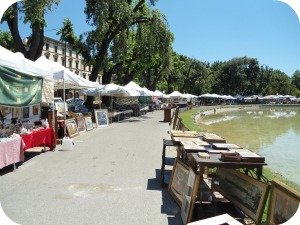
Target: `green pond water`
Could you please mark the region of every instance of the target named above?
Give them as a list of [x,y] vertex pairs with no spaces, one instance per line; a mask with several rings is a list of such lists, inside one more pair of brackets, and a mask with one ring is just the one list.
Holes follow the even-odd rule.
[[199,122],[201,127],[207,131],[218,134],[227,140],[227,143],[234,143],[258,153],[266,158],[266,162],[271,169],[281,174],[289,180],[299,185],[300,185],[300,107],[276,106],[271,107],[265,106],[260,107],[221,113],[210,115],[202,116]]

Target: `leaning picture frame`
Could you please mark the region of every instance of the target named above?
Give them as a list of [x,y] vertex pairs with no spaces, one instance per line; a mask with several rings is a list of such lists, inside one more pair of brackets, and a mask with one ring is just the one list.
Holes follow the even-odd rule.
[[108,114],[108,110],[106,109],[100,109],[98,110],[94,110],[95,116],[95,120],[98,128],[99,127],[107,127],[109,124]]
[[85,120],[86,130],[89,131],[93,129],[94,129],[94,128],[91,116],[87,116],[86,118],[85,116]]
[[188,185],[184,186],[183,195],[183,199],[181,209],[181,217],[184,225],[190,222],[191,222],[193,213],[194,207],[196,201],[197,193],[199,185],[200,180],[200,176],[195,173],[192,168],[189,168],[187,183],[187,184]]
[[269,190],[269,184],[258,180],[236,170],[232,169],[219,168],[214,179],[212,183],[212,188],[220,193],[234,205],[243,211],[247,215],[257,224],[261,223],[261,218],[263,213]]
[[75,119],[68,119],[65,121],[66,125],[66,129],[69,136],[69,137],[73,137],[79,134],[78,131],[77,123],[76,123]]
[[22,109],[23,115],[23,119],[25,119],[29,118],[30,112],[30,108],[28,107],[23,107]]
[[80,115],[82,116],[77,116],[76,119],[78,131],[79,133],[86,132],[86,125],[84,116]]
[[55,110],[57,110],[57,113],[64,113],[65,110],[67,112],[68,111],[68,107],[66,101],[65,103],[63,102],[56,102],[55,105]]
[[175,160],[171,176],[169,184],[168,189],[169,192],[180,207],[182,206],[183,197],[184,193],[184,189],[187,184],[189,174],[189,170],[188,166],[183,163],[180,159],[176,158],[175,159]]
[[[272,183],[270,194],[270,201],[268,210],[267,223],[269,225],[273,225],[282,224],[288,221],[291,222],[288,224],[298,224],[300,216],[300,193],[295,190],[294,190],[278,180],[274,179]],[[296,223],[296,221],[292,222],[292,218],[296,218],[297,216],[298,220]]]

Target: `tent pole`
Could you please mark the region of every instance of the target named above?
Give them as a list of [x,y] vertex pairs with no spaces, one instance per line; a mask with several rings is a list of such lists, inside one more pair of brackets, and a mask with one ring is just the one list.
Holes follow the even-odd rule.
[[99,90],[99,109],[101,109],[101,102],[102,104],[100,97],[101,97],[100,92]]
[[64,137],[66,137],[66,115],[65,100],[65,84],[64,73],[63,76],[63,98],[64,108],[63,106],[64,112]]

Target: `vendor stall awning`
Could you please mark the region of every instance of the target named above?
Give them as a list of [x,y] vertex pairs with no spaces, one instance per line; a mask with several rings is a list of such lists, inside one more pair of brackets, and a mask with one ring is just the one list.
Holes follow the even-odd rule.
[[42,93],[43,79],[42,77],[34,76],[19,72],[9,68],[0,66],[0,105],[19,107],[37,104],[41,102],[42,98]]

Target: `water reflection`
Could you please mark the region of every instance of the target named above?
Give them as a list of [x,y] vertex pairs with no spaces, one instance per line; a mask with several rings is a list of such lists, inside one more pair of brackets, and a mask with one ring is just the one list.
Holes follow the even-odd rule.
[[300,140],[300,107],[263,107],[250,110],[242,110],[222,113],[213,115],[202,116],[199,122],[201,127],[209,132],[213,132],[225,138],[228,142],[237,144],[257,152],[265,157],[269,167],[283,175],[290,180],[300,185],[300,173],[298,172],[300,168],[299,164],[300,160],[299,146]]

